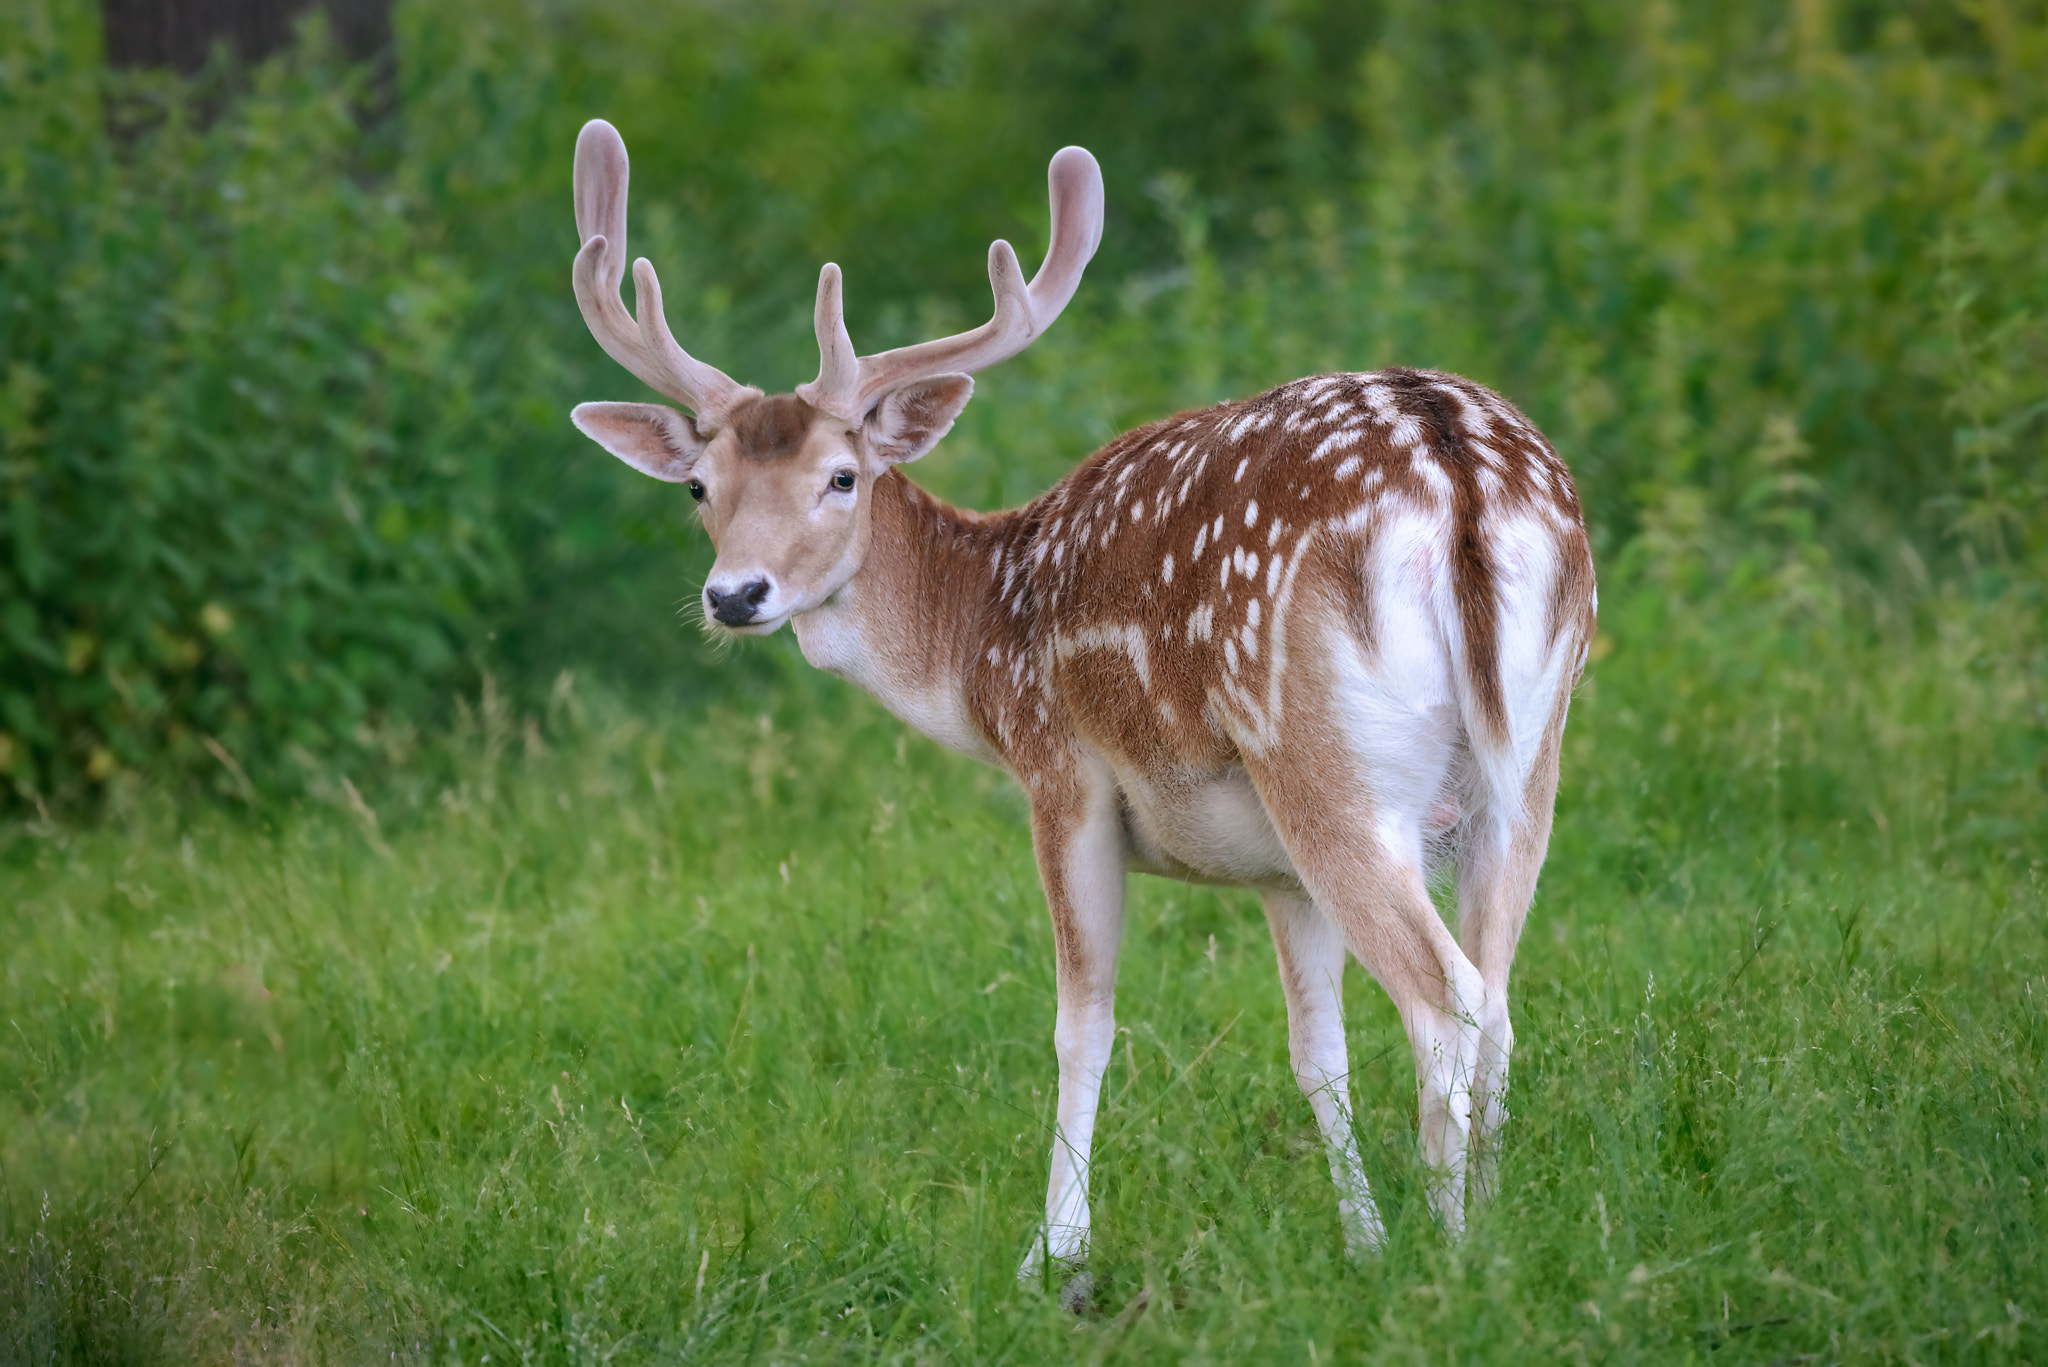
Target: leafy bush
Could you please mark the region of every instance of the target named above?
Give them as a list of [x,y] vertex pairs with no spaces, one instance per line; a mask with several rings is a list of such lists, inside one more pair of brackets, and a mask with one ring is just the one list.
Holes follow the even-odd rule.
[[[15,779],[43,791],[168,757],[236,782],[204,748],[209,735],[261,776],[292,748],[348,747],[365,722],[421,715],[470,651],[485,652],[524,701],[565,666],[595,661],[622,683],[697,686],[700,653],[664,617],[707,556],[672,492],[602,459],[565,422],[574,401],[640,392],[587,338],[567,290],[569,149],[585,117],[616,120],[635,152],[633,247],[658,261],[684,342],[749,381],[783,389],[811,373],[810,287],[824,258],[847,266],[856,340],[876,348],[963,323],[987,308],[979,245],[1001,233],[1035,254],[1047,151],[1073,140],[1096,150],[1110,176],[1110,234],[1069,318],[1024,358],[998,369],[922,480],[980,506],[1025,499],[1124,426],[1317,369],[1434,364],[1494,383],[1536,417],[1574,466],[1592,519],[1611,624],[1664,622],[1735,599],[1864,631],[1889,614],[1920,649],[1970,602],[2010,597],[2017,622],[2039,619],[2048,530],[2048,94],[2048,24],[2038,3],[1667,7],[1601,0],[1545,9],[1225,0],[1200,15],[1157,3],[674,5],[486,0],[400,7],[396,112],[370,139],[347,116],[356,77],[310,49],[271,67],[208,128],[194,124],[192,90],[163,86],[164,124],[128,145],[106,136],[85,0],[41,0],[5,29],[6,379],[0,398],[8,493],[0,712]],[[1996,649],[2039,680],[2041,634],[2002,629]]]
[[[495,463],[477,448],[476,390],[461,342],[471,293],[456,265],[419,253],[414,206],[386,185],[358,177],[361,135],[350,106],[357,78],[329,61],[317,31],[295,57],[261,68],[253,88],[208,125],[195,115],[193,91],[173,84],[120,88],[98,65],[91,29],[71,7],[32,7],[0,22],[0,367],[0,768],[23,796],[69,795],[147,766],[202,767],[223,787],[245,791],[290,752],[320,754],[358,743],[379,719],[410,716],[446,688],[477,614],[513,584],[493,495]],[[147,130],[125,142],[110,134],[105,108],[114,96],[162,102]]]

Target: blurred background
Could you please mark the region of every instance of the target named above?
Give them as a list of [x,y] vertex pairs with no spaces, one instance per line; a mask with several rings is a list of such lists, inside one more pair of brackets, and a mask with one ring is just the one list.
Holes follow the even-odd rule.
[[0,17],[0,775],[14,804],[88,809],[151,785],[244,794],[402,762],[487,675],[514,701],[539,699],[565,668],[662,707],[764,684],[792,669],[787,639],[713,663],[686,615],[708,552],[674,490],[636,476],[572,432],[566,411],[581,399],[649,397],[590,340],[571,302],[570,150],[585,118],[611,118],[634,154],[632,250],[657,262],[683,343],[749,383],[782,390],[814,373],[809,301],[820,262],[843,263],[856,343],[872,350],[969,323],[986,311],[985,244],[1009,236],[1031,264],[1044,247],[1046,158],[1065,142],[1090,146],[1106,170],[1110,227],[1075,305],[1033,352],[989,375],[957,433],[917,477],[981,508],[1026,500],[1123,427],[1325,368],[1441,366],[1500,388],[1541,424],[1574,470],[1592,522],[1608,642],[1703,633],[1761,669],[1803,661],[1820,638],[1880,645],[1879,659],[1937,650],[1994,671],[2029,743],[2001,784],[2041,781],[2044,443],[2048,443],[2048,24],[2027,0],[1432,5],[1324,0],[688,3],[329,0],[17,0]]

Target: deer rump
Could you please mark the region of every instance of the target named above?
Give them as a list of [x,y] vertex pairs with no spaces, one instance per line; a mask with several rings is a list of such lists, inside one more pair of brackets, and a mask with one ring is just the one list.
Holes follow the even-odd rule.
[[1037,504],[991,563],[1020,565],[989,624],[992,674],[978,700],[977,719],[999,751],[1029,744],[1031,687],[1042,673],[1064,716],[1114,771],[1132,869],[1196,881],[1300,891],[1300,879],[1242,761],[1273,749],[1283,727],[1313,732],[1316,747],[1354,756],[1386,835],[1414,847],[1433,873],[1455,862],[1464,834],[1497,832],[1523,815],[1529,777],[1556,712],[1583,665],[1594,603],[1589,560],[1569,475],[1533,427],[1501,397],[1459,376],[1391,371],[1315,378],[1136,430],[1104,448]]

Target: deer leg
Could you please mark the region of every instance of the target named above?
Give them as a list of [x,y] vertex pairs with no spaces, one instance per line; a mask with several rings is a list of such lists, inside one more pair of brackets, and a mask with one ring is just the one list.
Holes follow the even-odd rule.
[[1431,1172],[1429,1201],[1440,1222],[1452,1234],[1462,1232],[1472,1095],[1480,1045],[1478,1014],[1484,1000],[1484,983],[1439,916],[1427,892],[1422,860],[1420,813],[1375,807],[1365,774],[1332,762],[1326,746],[1311,751],[1304,741],[1302,754],[1285,744],[1246,765],[1271,820],[1314,903],[1341,930],[1345,943],[1392,998],[1410,1040],[1417,1070],[1419,1138],[1422,1158]]
[[1114,1046],[1114,978],[1123,922],[1124,852],[1113,784],[1105,773],[1073,786],[1046,783],[1033,790],[1034,845],[1054,932],[1056,951],[1057,1010],[1054,1039],[1058,1068],[1058,1098],[1044,1221],[1018,1272],[1027,1281],[1041,1274],[1047,1263],[1076,1265],[1087,1256],[1090,1230],[1088,1191],[1091,1146],[1101,1085]]
[[1480,1048],[1473,1088],[1473,1124],[1470,1181],[1473,1202],[1489,1201],[1497,1191],[1500,1133],[1508,1114],[1506,1106],[1513,1033],[1508,1010],[1509,975],[1547,848],[1558,776],[1558,751],[1563,719],[1561,710],[1530,770],[1523,792],[1502,803],[1487,796],[1464,834],[1457,862],[1458,934],[1461,946],[1477,968],[1484,984],[1484,1000],[1479,1014]]
[[1262,899],[1275,946],[1288,1015],[1290,1057],[1297,1083],[1310,1103],[1323,1138],[1334,1183],[1347,1256],[1361,1263],[1384,1247],[1385,1232],[1364,1171],[1353,1124],[1347,1048],[1342,1018],[1342,976],[1347,956],[1343,934],[1304,897],[1269,891]]

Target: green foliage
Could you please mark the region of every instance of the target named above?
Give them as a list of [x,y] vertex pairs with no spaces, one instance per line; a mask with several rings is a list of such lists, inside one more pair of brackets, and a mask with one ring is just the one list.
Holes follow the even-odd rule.
[[[335,69],[318,43],[258,73],[254,86],[209,126],[199,126],[186,90],[112,82],[91,60],[83,26],[32,11],[3,21],[9,63],[0,78],[0,464],[0,766],[20,794],[61,798],[135,768],[199,766],[230,792],[271,774],[288,751],[326,755],[352,746],[365,724],[416,715],[445,696],[479,611],[512,585],[492,493],[496,470],[474,450],[476,390],[459,337],[471,294],[456,267],[421,253],[403,195],[358,177],[354,78]],[[129,142],[109,135],[105,108],[115,97],[164,105]]]
[[364,722],[428,717],[466,654],[489,654],[523,696],[572,663],[645,686],[704,688],[703,657],[653,609],[686,598],[704,556],[671,492],[602,460],[562,420],[576,400],[638,391],[585,335],[566,288],[568,150],[584,117],[613,117],[636,152],[633,241],[666,271],[671,314],[687,343],[748,380],[784,388],[810,373],[809,292],[821,259],[847,266],[857,340],[878,347],[963,323],[985,308],[979,244],[1001,233],[1037,249],[1046,151],[1079,140],[1102,155],[1111,188],[1110,237],[1072,313],[1032,354],[991,374],[959,435],[920,474],[970,502],[1016,502],[1128,424],[1323,368],[1437,364],[1498,385],[1549,431],[1580,477],[1608,590],[1700,602],[1727,589],[1938,618],[1928,581],[2038,602],[2048,538],[2048,263],[2037,227],[2048,215],[2047,23],[2036,4],[1650,7],[1602,0],[1533,11],[1300,2],[1180,7],[1044,0],[1022,5],[556,5],[500,0],[401,9],[397,112],[368,144],[347,113],[355,81],[312,47],[268,69],[199,128],[190,90],[149,86],[170,112],[128,145],[107,136],[83,0],[40,0],[7,27],[8,369],[0,409],[7,454],[5,727],[16,780],[45,791],[170,758],[236,783],[201,747],[212,735],[266,782],[282,753],[347,754]]

